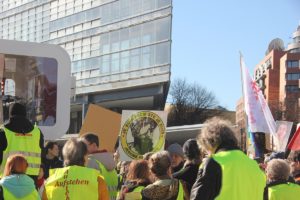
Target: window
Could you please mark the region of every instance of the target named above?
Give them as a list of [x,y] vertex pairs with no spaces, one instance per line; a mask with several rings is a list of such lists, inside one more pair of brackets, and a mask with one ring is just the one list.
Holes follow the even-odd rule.
[[287,80],[299,80],[300,78],[300,73],[288,73],[287,76]]
[[155,64],[158,65],[163,64],[170,63],[170,46],[168,41],[167,43],[157,44],[156,47],[156,60]]
[[111,72],[119,72],[119,56],[120,54],[118,53],[114,53],[116,54],[112,54],[111,65]]
[[170,38],[170,17],[166,17],[168,18],[159,19],[161,20],[156,21],[156,26],[157,36],[156,41],[166,40]]
[[138,68],[139,66],[140,58],[139,60],[140,56],[140,49],[133,49],[135,50],[131,50],[130,53],[130,67],[133,68]]
[[124,51],[126,52],[122,52],[121,55],[121,70],[122,72],[130,70],[129,69],[129,51]]
[[151,56],[151,52],[150,48],[152,47],[147,46],[149,47],[143,47],[142,50],[142,67],[148,67],[152,64],[151,60],[152,62]]
[[103,74],[109,73],[110,61],[110,56],[108,55],[104,56],[102,58],[102,65],[100,69],[102,75]]
[[149,22],[142,25],[142,45],[145,45],[153,42],[154,40],[154,35],[155,31],[154,24],[153,22]]
[[291,60],[287,61],[287,67],[290,68],[298,68],[299,66],[299,61],[297,60]]
[[289,85],[287,86],[286,87],[286,91],[289,92],[294,92],[292,93],[297,92],[299,91],[299,87],[296,85]]
[[110,52],[109,36],[109,34],[105,33],[107,34],[102,34],[100,39],[101,41],[100,46],[101,44],[101,54],[106,54]]
[[128,49],[129,47],[129,29],[127,28],[123,29],[120,31],[121,50],[123,50]]
[[115,32],[111,32],[110,35],[111,48],[112,48],[111,50],[112,52],[119,51],[120,48],[119,45],[120,47],[119,43],[120,39],[119,41],[119,31],[113,31]]
[[141,27],[139,24],[138,26],[132,27],[130,30],[130,44],[131,48],[136,47],[140,45],[140,37]]

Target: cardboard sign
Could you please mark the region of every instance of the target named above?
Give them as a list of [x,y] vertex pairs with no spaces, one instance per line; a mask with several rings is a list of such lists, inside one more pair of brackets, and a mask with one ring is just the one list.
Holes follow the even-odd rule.
[[135,159],[142,159],[144,154],[150,152],[156,152],[162,150],[164,147],[166,132],[167,113],[162,111],[123,111],[122,116],[121,129],[119,139],[119,147],[120,159],[123,161],[127,161]]
[[121,115],[117,113],[101,107],[93,104],[90,104],[85,118],[79,134],[81,136],[87,133],[93,133],[99,136],[99,148],[101,149],[105,149],[110,152],[114,152],[114,147],[117,140],[120,129]]

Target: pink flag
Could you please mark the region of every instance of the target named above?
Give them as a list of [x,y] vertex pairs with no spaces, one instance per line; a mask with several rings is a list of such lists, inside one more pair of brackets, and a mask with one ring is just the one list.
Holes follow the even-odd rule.
[[241,66],[243,85],[243,91],[245,110],[248,117],[248,126],[251,132],[259,132],[270,133],[274,136],[276,133],[276,124],[264,97],[260,89],[257,85],[256,83],[251,77],[246,67],[242,55],[241,57]]

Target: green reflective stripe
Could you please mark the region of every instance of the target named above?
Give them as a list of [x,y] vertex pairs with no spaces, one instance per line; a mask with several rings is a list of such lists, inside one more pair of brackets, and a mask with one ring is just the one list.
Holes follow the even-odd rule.
[[11,152],[7,152],[3,154],[3,157],[7,156],[7,159],[10,155],[17,154],[21,154],[25,156],[36,157],[40,157],[41,155],[41,153],[32,152],[18,151],[9,151]]
[[41,169],[40,168],[40,164],[38,164],[28,163],[28,167],[35,168]]

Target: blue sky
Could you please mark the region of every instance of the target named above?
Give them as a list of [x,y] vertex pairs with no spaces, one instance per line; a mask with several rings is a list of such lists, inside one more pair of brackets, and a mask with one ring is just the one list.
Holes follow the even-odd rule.
[[265,52],[270,41],[275,38],[281,38],[284,42],[286,47],[291,40],[291,36],[300,23],[300,0],[192,0],[173,0],[172,48],[172,68],[171,80],[178,78],[186,78],[188,82],[196,82],[210,90],[216,95],[220,105],[225,107],[230,110],[235,110],[235,106],[237,101],[242,95],[240,70],[239,61],[239,51],[242,52],[247,66],[252,75],[255,66],[264,58]]

